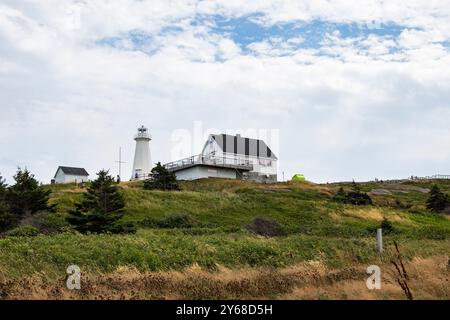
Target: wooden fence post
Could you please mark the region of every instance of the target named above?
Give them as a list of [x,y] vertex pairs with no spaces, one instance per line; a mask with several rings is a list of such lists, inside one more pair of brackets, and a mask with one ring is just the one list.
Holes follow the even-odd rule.
[[383,245],[382,232],[382,228],[378,228],[377,231],[377,242],[376,247],[377,251],[381,253],[382,251],[383,253]]

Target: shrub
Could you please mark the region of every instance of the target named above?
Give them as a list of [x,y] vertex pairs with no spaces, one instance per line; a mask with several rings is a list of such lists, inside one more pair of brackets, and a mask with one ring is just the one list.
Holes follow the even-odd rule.
[[344,187],[340,187],[336,194],[333,196],[333,200],[337,202],[342,202],[343,204],[346,200],[346,193],[343,188]]
[[136,225],[130,222],[126,223],[119,223],[110,227],[108,230],[108,232],[116,234],[131,234],[136,232],[138,230],[137,229]]
[[394,230],[394,228],[391,222],[385,217],[384,217],[380,225],[380,228],[382,228],[384,233],[388,234],[393,232]]
[[61,213],[47,212],[41,212],[36,214],[33,218],[32,223],[33,226],[40,230],[40,232],[47,234],[57,233],[66,231],[71,228],[70,224],[66,220],[65,215]]
[[338,190],[338,192],[333,196],[333,200],[339,202],[355,205],[372,205],[372,200],[368,194],[364,192],[362,192],[359,186],[353,181],[352,186],[352,191],[347,192],[346,193],[342,187]]
[[6,231],[7,230],[11,228],[15,223],[15,217],[9,212],[9,208],[5,202],[0,201],[0,232]]
[[392,206],[390,206],[396,209],[408,209],[412,208],[413,205],[410,203],[405,203],[399,200],[400,199],[395,199],[395,200]]
[[439,187],[435,184],[431,189],[426,203],[427,209],[433,212],[443,212],[449,204],[450,203],[448,195],[442,192]]
[[[42,186],[39,183],[28,170],[21,171],[20,167],[14,177],[15,184],[2,191],[5,200],[7,205],[7,209],[3,208],[3,213],[0,213],[0,224],[2,224],[4,228],[9,227],[13,227],[19,224],[21,220],[28,218],[40,211],[46,210],[49,211],[53,211],[54,207],[49,205],[48,201],[50,197],[51,191],[46,189]],[[5,216],[9,217],[9,222],[6,226],[5,220]]]
[[38,229],[30,225],[23,225],[12,229],[5,233],[6,236],[17,237],[32,237],[36,236],[40,233]]
[[246,227],[247,230],[255,234],[268,237],[285,236],[287,232],[276,222],[267,218],[257,217],[252,220]]
[[143,227],[154,228],[158,227],[158,224],[159,220],[153,217],[147,217],[139,222],[139,225]]
[[84,233],[90,232],[99,233],[109,232],[116,233],[122,233],[124,230],[122,226],[116,224],[123,216],[123,209],[126,205],[122,194],[117,187],[113,177],[105,170],[101,170],[97,175],[97,179],[90,184],[86,193],[84,193],[82,201],[75,205],[75,210],[71,211],[67,217],[67,221],[74,226],[77,231]]
[[350,191],[352,192],[347,192],[346,203],[356,205],[372,205],[372,201],[370,197],[367,193]]
[[153,217],[148,217],[141,221],[140,221],[139,225],[143,227],[154,228],[168,228],[166,229],[175,228],[190,228],[201,227],[201,225],[195,218],[188,214],[184,213],[172,213],[166,215],[162,219],[158,219]]
[[163,228],[190,228],[198,226],[200,224],[191,215],[184,213],[173,213],[165,216],[163,219],[156,222],[158,227]]
[[179,190],[179,186],[178,186],[175,173],[168,170],[158,162],[152,170],[152,178],[145,180],[143,185],[144,189],[150,190],[154,189],[165,190]]

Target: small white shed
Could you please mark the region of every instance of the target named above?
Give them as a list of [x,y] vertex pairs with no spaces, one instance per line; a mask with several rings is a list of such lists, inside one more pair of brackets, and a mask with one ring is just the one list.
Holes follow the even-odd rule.
[[89,178],[89,175],[87,171],[83,168],[67,167],[63,166],[59,166],[55,174],[54,179],[55,183],[57,184],[76,183],[80,183],[87,182]]

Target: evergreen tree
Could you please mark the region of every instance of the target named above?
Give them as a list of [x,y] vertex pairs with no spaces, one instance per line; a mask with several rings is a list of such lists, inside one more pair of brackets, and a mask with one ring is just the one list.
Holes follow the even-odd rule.
[[372,205],[372,200],[368,194],[362,191],[359,185],[353,181],[352,184],[352,190],[348,192],[345,192],[342,186],[334,196],[333,199],[338,202],[341,202],[349,204],[358,205]]
[[17,223],[22,219],[27,218],[40,211],[53,210],[54,206],[51,206],[47,203],[50,197],[51,191],[44,188],[27,169],[23,170],[19,168],[14,177],[15,184],[6,189],[5,198],[10,212],[13,216],[13,224]]
[[67,221],[74,226],[76,230],[83,233],[90,232],[98,233],[107,232],[111,232],[115,233],[125,231],[115,223],[123,216],[122,210],[125,206],[125,201],[115,182],[113,177],[109,175],[109,171],[101,170],[97,175],[97,179],[91,182],[81,201],[75,205],[75,210],[70,212]]
[[353,192],[357,193],[361,193],[361,188],[353,179],[352,182],[352,188]]
[[144,189],[150,189],[171,190],[179,190],[179,186],[178,186],[175,174],[167,169],[158,162],[152,170],[152,178],[148,179],[144,181]]
[[344,187],[340,187],[335,195],[333,196],[333,200],[339,202],[346,202],[346,193],[343,188]]
[[380,225],[380,228],[382,228],[384,233],[387,234],[392,233],[394,230],[394,228],[391,222],[385,217],[384,217]]
[[442,212],[450,203],[448,195],[442,192],[439,187],[435,184],[436,185],[433,185],[430,191],[429,196],[426,203],[427,209],[433,212]]
[[1,175],[0,173],[0,196],[2,196],[6,190],[7,185],[6,185],[5,181]]
[[13,217],[9,210],[9,208],[6,201],[6,193],[7,191],[5,181],[1,175],[0,176],[0,232],[6,231],[8,229],[13,225]]

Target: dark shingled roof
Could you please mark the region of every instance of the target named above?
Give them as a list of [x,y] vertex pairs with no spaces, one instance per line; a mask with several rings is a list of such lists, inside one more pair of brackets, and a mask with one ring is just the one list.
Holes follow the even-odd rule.
[[270,158],[276,160],[277,158],[272,151],[266,144],[263,140],[242,137],[239,135],[235,136],[223,134],[217,135],[212,135],[212,137],[217,143],[223,152],[232,153],[240,155],[262,157]]
[[67,167],[63,166],[59,166],[55,174],[55,178],[56,176],[56,175],[60,168],[65,174],[72,175],[85,176],[89,176],[88,172],[83,168]]

